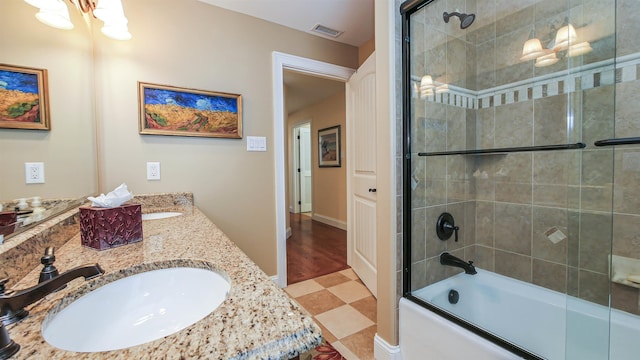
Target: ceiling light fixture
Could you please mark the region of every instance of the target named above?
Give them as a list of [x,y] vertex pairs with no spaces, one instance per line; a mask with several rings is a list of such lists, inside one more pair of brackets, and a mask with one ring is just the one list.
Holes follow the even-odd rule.
[[572,24],[568,23],[568,20],[565,21],[566,24],[557,31],[555,39],[555,43],[553,49],[555,51],[560,51],[568,49],[570,44],[574,43],[576,41],[577,37],[576,31]]
[[535,35],[535,31],[532,29],[530,33],[529,38],[524,44],[520,61],[529,61],[546,54],[542,46],[541,42]]
[[557,57],[555,52],[551,52],[547,54],[539,57],[538,57],[535,62],[535,67],[543,67],[552,65],[558,62],[559,60]]
[[[128,21],[125,16],[121,0],[70,0],[68,1],[84,14],[90,14],[94,17],[104,22],[102,33],[108,37],[118,40],[128,40],[132,37],[128,30]],[[23,0],[28,4],[33,6],[39,8],[36,18],[45,24],[56,28],[68,30],[74,27],[70,19],[69,12],[64,0]]]
[[429,75],[424,75],[421,79],[420,86],[420,90],[427,90],[432,89],[436,86],[435,85],[431,76]]
[[[566,51],[566,57],[572,57],[582,55],[590,52],[593,50],[589,42],[585,41],[577,44],[577,35],[576,30],[572,24],[570,24],[568,18],[566,18],[561,28],[557,30],[549,48],[543,48],[539,39],[535,37],[534,31],[532,28],[529,38],[524,44],[520,61],[527,61],[535,59],[535,67],[542,67],[552,65],[559,61],[558,55],[562,52]],[[552,31],[555,31],[555,26],[551,25]]]
[[414,83],[414,91],[419,92],[421,98],[425,98],[433,96],[436,94],[446,93],[449,92],[449,87],[447,83],[437,82],[439,81],[434,81],[432,75],[423,75],[419,82],[416,80]]

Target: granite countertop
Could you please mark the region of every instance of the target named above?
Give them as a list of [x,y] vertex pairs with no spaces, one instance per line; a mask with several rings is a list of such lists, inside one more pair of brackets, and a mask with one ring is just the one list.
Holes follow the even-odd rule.
[[[158,211],[181,211],[184,215],[165,219],[143,221],[143,241],[107,250],[100,251],[82,246],[79,232],[60,248],[56,249],[56,267],[62,272],[80,265],[98,263],[106,271],[102,277],[86,282],[82,278],[72,281],[66,289],[50,295],[29,307],[29,316],[20,322],[7,327],[11,338],[22,347],[13,358],[20,359],[130,359],[154,358],[180,359],[197,358],[222,359],[281,359],[292,358],[317,346],[322,340],[320,329],[309,314],[292,300],[200,211],[191,205],[169,208],[165,207]],[[200,321],[172,335],[148,343],[117,351],[90,353],[69,352],[52,347],[41,336],[41,325],[50,311],[55,313],[82,294],[124,276],[153,269],[177,266],[190,266],[217,269],[230,279],[231,289],[227,298],[217,309]],[[23,279],[14,285],[12,289],[23,289],[36,284],[40,270],[39,265]],[[147,208],[143,204],[143,212],[154,212]]]

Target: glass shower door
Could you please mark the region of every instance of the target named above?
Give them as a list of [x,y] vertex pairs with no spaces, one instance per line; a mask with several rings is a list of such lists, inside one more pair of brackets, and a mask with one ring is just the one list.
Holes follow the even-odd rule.
[[[618,323],[635,322],[638,314],[638,291],[626,267],[640,260],[640,182],[640,145],[601,146],[602,140],[640,136],[638,90],[640,47],[640,26],[633,20],[640,16],[640,3],[632,0],[510,1],[480,0],[437,0],[420,2],[411,9],[404,24],[406,45],[404,53],[405,165],[405,295],[435,311],[510,344],[515,344],[533,355],[547,358],[588,359],[625,358],[616,342],[638,332],[627,327],[609,340]],[[534,314],[534,318],[551,317],[560,320],[535,334],[547,332],[542,351],[526,343],[533,337],[495,328],[497,321],[484,323],[451,305],[452,298],[428,296],[428,290],[453,278],[463,278],[464,266],[470,259],[478,270],[494,273],[561,296],[561,314]],[[444,213],[451,215],[451,237],[443,240],[438,231]],[[462,260],[454,266],[440,263],[443,252]]]

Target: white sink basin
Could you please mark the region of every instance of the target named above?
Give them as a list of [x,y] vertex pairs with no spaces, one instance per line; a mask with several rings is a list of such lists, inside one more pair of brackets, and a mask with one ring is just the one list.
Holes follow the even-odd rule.
[[178,212],[157,212],[159,213],[154,213],[142,214],[142,220],[152,220],[163,219],[182,215],[182,213]]
[[47,317],[43,323],[42,334],[45,340],[53,346],[64,350],[80,352],[94,352],[116,350],[138,345],[164,337],[179,331],[195,323],[215,310],[225,299],[230,289],[230,283],[219,273],[205,269],[180,267],[149,271],[126,277],[107,284],[88,293],[72,303],[55,315]]

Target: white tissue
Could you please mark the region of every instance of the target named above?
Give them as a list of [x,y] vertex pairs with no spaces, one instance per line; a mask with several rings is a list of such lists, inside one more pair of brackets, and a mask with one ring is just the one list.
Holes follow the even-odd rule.
[[119,206],[133,197],[133,194],[128,190],[127,185],[123,183],[112,191],[106,195],[102,194],[97,197],[87,197],[88,200],[92,201],[92,206],[96,207],[111,208]]

